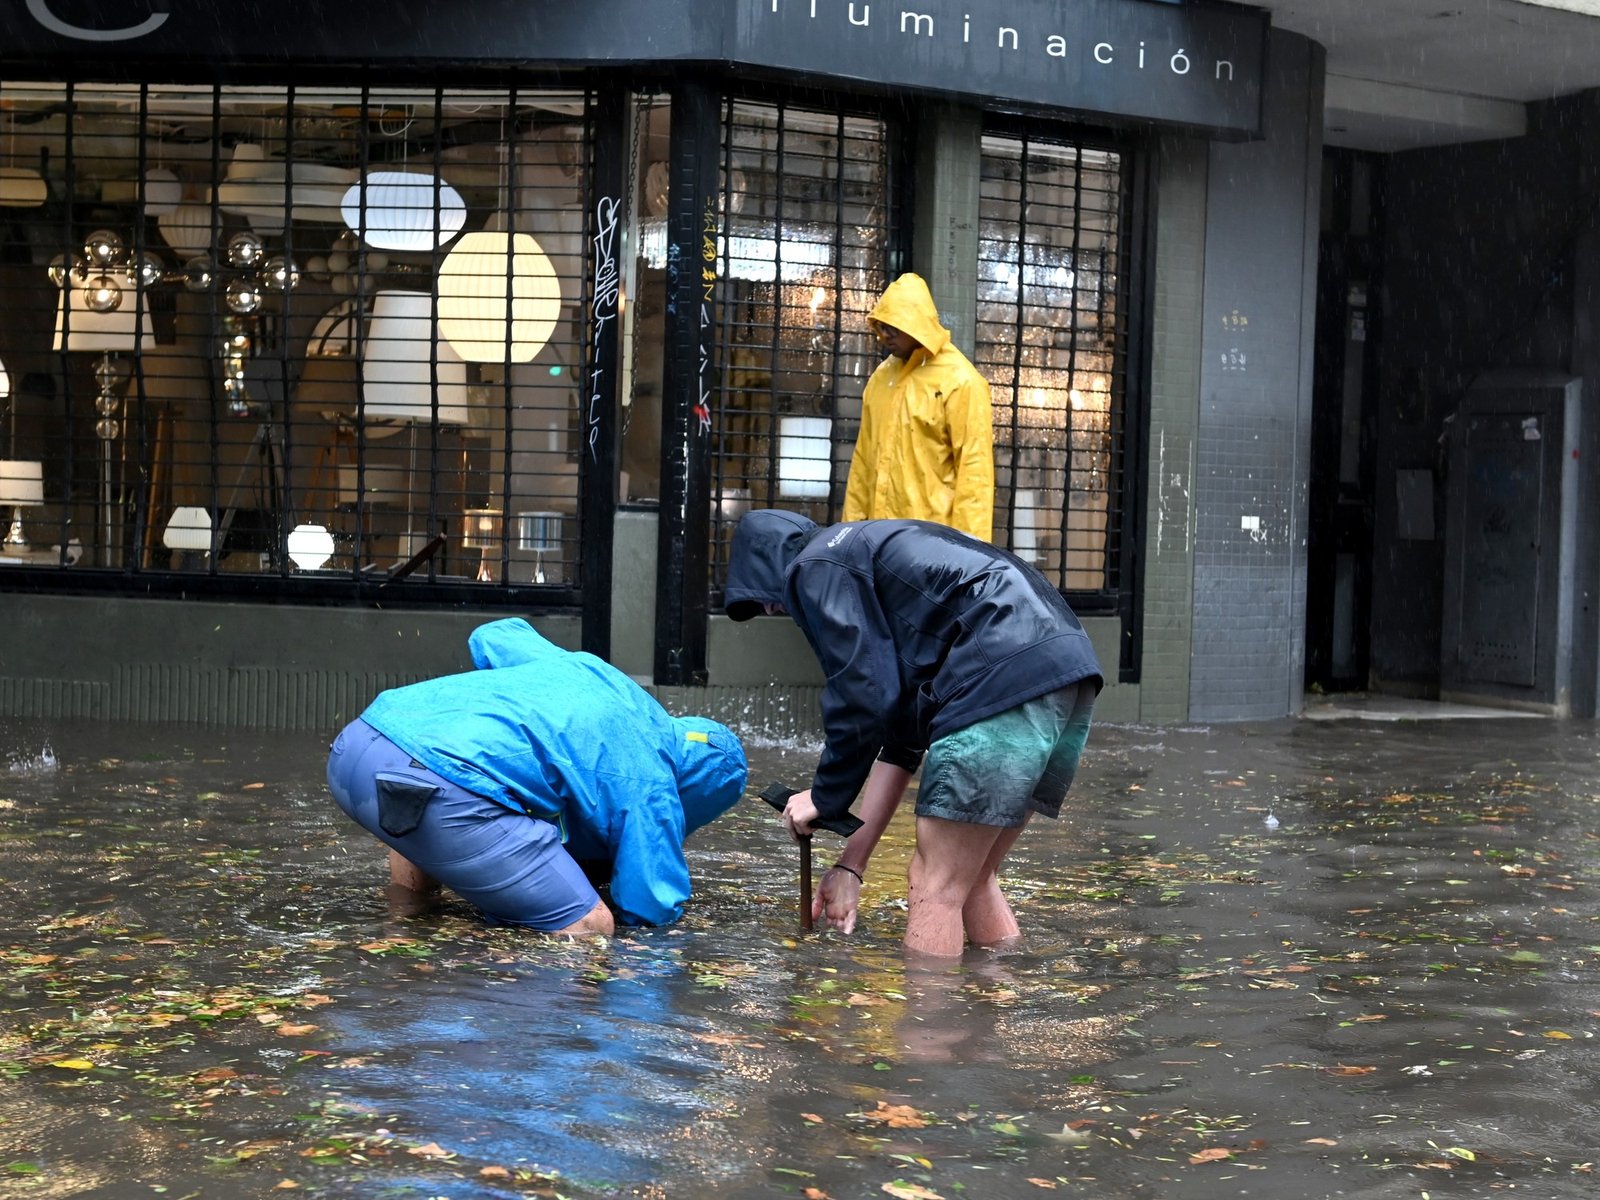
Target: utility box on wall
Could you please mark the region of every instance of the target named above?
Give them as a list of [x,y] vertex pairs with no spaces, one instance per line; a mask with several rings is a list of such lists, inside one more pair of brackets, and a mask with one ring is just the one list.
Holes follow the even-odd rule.
[[1574,609],[1580,380],[1562,376],[1504,373],[1485,378],[1467,394],[1451,432],[1440,680],[1441,698],[1480,703],[1506,703],[1563,716],[1570,713]]

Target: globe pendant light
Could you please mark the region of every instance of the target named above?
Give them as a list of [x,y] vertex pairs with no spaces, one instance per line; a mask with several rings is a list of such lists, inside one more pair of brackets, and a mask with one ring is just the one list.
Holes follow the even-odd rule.
[[525,363],[531,361],[547,343],[560,316],[561,290],[554,267],[536,240],[528,234],[486,230],[465,235],[443,260],[437,276],[439,332],[462,358],[469,361]]
[[345,192],[340,206],[343,220],[369,246],[383,250],[428,251],[449,241],[463,228],[466,218],[465,204],[459,193],[446,182],[430,174],[395,171],[378,171],[367,174]]

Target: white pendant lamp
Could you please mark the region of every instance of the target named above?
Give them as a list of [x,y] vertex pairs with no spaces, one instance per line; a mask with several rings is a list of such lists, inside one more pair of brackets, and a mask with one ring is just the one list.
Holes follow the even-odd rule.
[[194,203],[181,203],[158,217],[157,225],[163,240],[179,254],[182,261],[204,254],[211,248],[213,239],[213,221],[210,206]]
[[341,204],[342,219],[367,245],[377,249],[407,251],[429,251],[450,241],[463,228],[466,218],[466,206],[458,191],[434,175],[399,171],[378,171],[369,173],[345,191]]
[[526,363],[532,360],[547,343],[559,319],[562,300],[560,282],[549,258],[532,235],[488,230],[465,235],[444,259],[437,276],[440,333],[463,358],[469,361]]
[[4,400],[10,395],[10,383],[8,374],[3,361],[0,361],[0,400]]

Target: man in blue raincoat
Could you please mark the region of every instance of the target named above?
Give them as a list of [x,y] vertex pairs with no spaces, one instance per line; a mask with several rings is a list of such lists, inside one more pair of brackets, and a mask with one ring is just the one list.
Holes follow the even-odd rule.
[[[343,812],[390,847],[390,883],[417,893],[446,884],[494,922],[570,934],[610,935],[616,923],[660,925],[679,919],[692,888],[683,846],[686,836],[736,804],[744,793],[748,769],[741,743],[729,729],[706,718],[672,716],[625,674],[592,655],[558,649],[520,618],[481,625],[468,639],[476,670],[385,691],[336,738],[330,754],[327,782]],[[610,867],[609,909],[579,863]]]

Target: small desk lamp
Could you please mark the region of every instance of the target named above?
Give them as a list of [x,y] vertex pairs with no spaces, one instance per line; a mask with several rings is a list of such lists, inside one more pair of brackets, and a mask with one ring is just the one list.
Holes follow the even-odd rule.
[[43,504],[42,463],[36,461],[0,459],[0,506],[12,505],[13,515],[9,530],[0,546],[5,552],[25,552],[30,548],[22,525],[22,509]]

